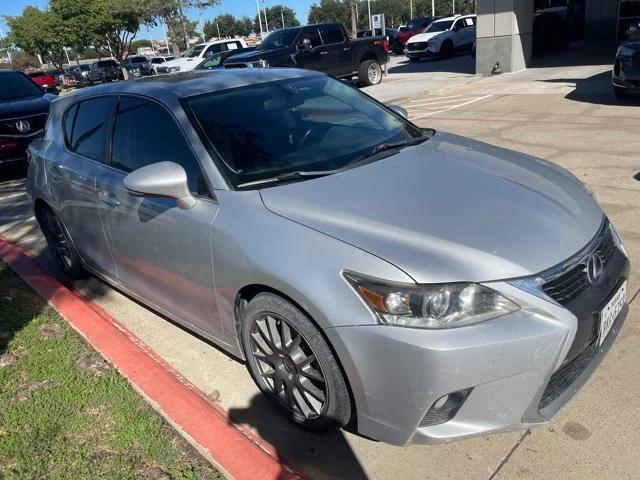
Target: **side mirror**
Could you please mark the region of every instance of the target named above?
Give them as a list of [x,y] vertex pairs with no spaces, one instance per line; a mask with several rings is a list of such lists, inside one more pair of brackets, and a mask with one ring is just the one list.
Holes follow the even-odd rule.
[[132,172],[125,177],[123,182],[126,189],[134,195],[145,195],[162,197],[175,199],[177,205],[180,209],[187,210],[193,208],[196,204],[196,200],[191,194],[189,190],[186,172],[183,167],[173,162],[165,161],[145,166]]
[[408,119],[408,111],[404,108],[398,105],[388,105],[388,108],[396,113],[406,119]]

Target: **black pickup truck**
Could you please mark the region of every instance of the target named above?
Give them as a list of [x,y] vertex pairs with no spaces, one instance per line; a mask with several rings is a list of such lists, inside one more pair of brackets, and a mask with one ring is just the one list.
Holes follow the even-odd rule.
[[271,34],[255,49],[233,55],[224,61],[224,68],[294,67],[321,71],[335,77],[349,79],[356,77],[360,85],[365,86],[381,83],[382,77],[382,65],[388,62],[388,43],[385,36],[380,36],[350,39],[344,27],[337,22],[282,29]]

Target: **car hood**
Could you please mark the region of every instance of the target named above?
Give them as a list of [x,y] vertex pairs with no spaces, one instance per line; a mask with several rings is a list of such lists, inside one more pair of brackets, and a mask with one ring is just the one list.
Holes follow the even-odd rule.
[[159,65],[160,66],[171,68],[170,67],[185,65],[188,64],[193,64],[194,67],[204,59],[199,57],[187,58],[178,58],[164,63]]
[[538,273],[569,258],[594,237],[603,220],[603,212],[578,180],[566,170],[543,160],[446,133],[437,133],[433,138],[417,146],[405,148],[397,154],[370,164],[325,177],[261,190],[264,205],[273,212],[367,251],[396,265],[420,283],[471,281],[476,282],[510,279]]
[[421,42],[425,42],[435,38],[436,37],[440,35],[445,32],[429,32],[425,33],[421,33],[414,36],[410,38],[408,42],[410,43]]
[[255,61],[263,59],[267,59],[273,56],[288,52],[288,48],[278,48],[280,49],[269,50],[265,50],[253,49],[249,51],[239,53],[232,56],[224,63],[241,63]]
[[48,113],[50,101],[58,97],[48,94],[44,95],[4,101],[0,100],[0,119],[14,118],[18,116],[26,116],[44,113]]

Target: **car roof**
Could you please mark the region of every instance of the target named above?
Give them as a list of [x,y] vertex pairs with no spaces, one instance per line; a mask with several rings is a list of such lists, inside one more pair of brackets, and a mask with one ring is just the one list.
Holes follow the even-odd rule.
[[466,17],[474,17],[477,15],[473,14],[469,14],[467,15],[456,15],[438,19],[433,21],[435,22],[434,23],[438,22],[451,21],[461,18]]
[[325,75],[314,71],[290,68],[247,68],[212,71],[208,70],[198,70],[162,75],[145,77],[133,80],[99,85],[77,91],[53,102],[59,104],[64,104],[73,101],[106,94],[125,94],[144,95],[161,100],[173,97],[183,98],[208,93],[274,81],[317,76],[318,78]]

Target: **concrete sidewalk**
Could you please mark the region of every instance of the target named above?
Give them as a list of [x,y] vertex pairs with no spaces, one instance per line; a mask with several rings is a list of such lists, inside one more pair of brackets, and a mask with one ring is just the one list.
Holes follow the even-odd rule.
[[[95,279],[80,282],[77,287],[125,325],[210,398],[229,411],[232,418],[252,429],[278,450],[280,454],[313,478],[432,479],[547,478],[637,478],[640,459],[635,453],[640,441],[637,399],[640,395],[640,336],[638,299],[632,303],[630,316],[614,348],[590,381],[549,426],[534,431],[531,435],[517,432],[444,445],[395,447],[373,442],[344,431],[319,436],[291,427],[257,391],[244,366],[206,342],[186,332]],[[542,157],[565,166],[595,189],[600,201],[621,234],[633,263],[629,290],[632,298],[640,289],[637,261],[640,257],[640,183],[632,177],[640,171],[640,104],[619,105],[602,74],[590,69],[547,72],[523,79],[513,75],[488,78],[447,90],[447,96],[488,96],[481,100],[419,119],[417,123],[457,133]],[[0,184],[0,233],[42,252],[43,259],[48,258],[28,208],[22,180],[6,178]],[[545,82],[545,78],[562,74],[573,82]]]

